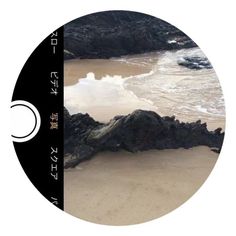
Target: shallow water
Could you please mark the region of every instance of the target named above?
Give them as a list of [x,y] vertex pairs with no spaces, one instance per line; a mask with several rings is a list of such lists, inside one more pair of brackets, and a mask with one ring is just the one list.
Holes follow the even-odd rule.
[[187,49],[179,50],[174,52],[170,51],[158,53],[158,59],[156,63],[153,67],[152,74],[141,78],[136,76],[135,79],[127,79],[124,83],[124,87],[134,92],[135,95],[140,98],[144,98],[150,101],[162,113],[172,113],[177,115],[188,115],[196,117],[205,117],[214,119],[214,117],[224,117],[225,113],[224,108],[224,101],[219,82],[214,70],[212,69],[192,70],[177,64],[178,60],[186,56],[199,56],[204,57],[204,55],[198,47],[194,49]]
[[[79,66],[83,62],[83,74],[78,71],[72,76],[77,76],[77,83],[69,86],[65,86],[65,106],[69,109],[70,113],[85,112],[91,113],[99,108],[101,112],[109,110],[114,110],[114,114],[122,113],[123,108],[125,113],[139,108],[142,109],[154,110],[163,115],[175,115],[181,119],[185,119],[194,120],[198,119],[215,121],[224,119],[225,112],[224,107],[224,100],[218,79],[213,69],[192,70],[178,65],[177,61],[186,56],[205,56],[198,47],[193,49],[185,49],[174,51],[155,52],[139,55],[127,56],[105,60],[85,60],[90,63],[86,63],[82,60],[67,61],[65,65],[66,68],[72,63]],[[67,85],[70,78],[65,75],[65,79]],[[99,74],[97,69],[93,68],[99,68]],[[132,76],[132,69],[134,72]]]

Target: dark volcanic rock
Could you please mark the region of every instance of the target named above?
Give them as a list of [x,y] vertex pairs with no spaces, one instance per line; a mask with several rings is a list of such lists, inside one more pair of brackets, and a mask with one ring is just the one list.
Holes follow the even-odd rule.
[[178,63],[179,65],[184,66],[190,69],[200,70],[201,69],[211,69],[213,68],[208,59],[207,58],[197,57],[199,56],[194,56],[192,57],[185,57],[179,60]]
[[208,146],[219,152],[223,143],[224,135],[219,128],[214,131],[208,131],[206,123],[202,124],[200,120],[195,122],[189,123],[179,122],[174,116],[170,117],[166,116],[162,117],[152,111],[137,110],[130,114],[125,116],[116,116],[107,123],[103,124],[95,121],[87,114],[84,115],[79,113],[70,117],[68,116],[68,112],[65,108],[64,112],[65,116],[65,139],[64,143],[65,156],[70,156],[74,158],[65,160],[64,167],[67,168],[76,166],[81,162],[89,159],[98,152],[106,150],[113,151],[126,150],[132,152],[142,151],[152,149],[169,149],[182,147],[187,148],[200,145]]
[[157,18],[147,15],[135,12],[125,11],[109,11],[105,12],[96,13],[82,17],[70,22],[64,26],[64,59],[81,58],[107,58],[130,54],[136,54],[158,50],[167,50],[193,47],[197,46],[190,38],[181,31],[168,23]]

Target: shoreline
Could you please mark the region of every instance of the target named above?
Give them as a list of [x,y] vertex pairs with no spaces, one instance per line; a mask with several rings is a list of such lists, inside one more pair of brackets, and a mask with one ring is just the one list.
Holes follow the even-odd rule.
[[[103,122],[107,122],[117,115],[126,115],[137,109],[150,110],[154,111],[162,116],[170,116],[175,115],[178,120],[185,122],[193,122],[200,119],[208,124],[208,127],[212,130],[218,128],[217,122],[224,131],[225,127],[225,119],[224,108],[219,105],[222,99],[218,87],[212,91],[216,93],[208,93],[201,87],[191,90],[191,87],[200,86],[200,84],[207,81],[208,76],[213,76],[209,82],[210,85],[216,79],[214,71],[205,69],[201,71],[197,71],[181,67],[176,62],[172,64],[168,61],[170,56],[171,61],[177,60],[176,55],[172,59],[173,53],[167,52],[167,56],[159,53],[154,52],[146,54],[140,54],[112,59],[86,59],[72,60],[65,62],[64,80],[65,105],[71,114],[82,113],[88,113],[97,120]],[[190,96],[194,98],[190,103],[186,102],[185,95],[186,91],[186,96]],[[207,106],[199,105],[200,100],[205,101]],[[214,109],[223,109],[221,113],[214,113]],[[194,53],[200,54],[199,50],[195,49]],[[213,96],[212,102],[217,106],[212,106],[210,102]],[[181,86],[187,89],[181,92]],[[152,86],[156,86],[153,93]],[[196,76],[188,81],[191,76]],[[145,87],[150,86],[150,91]],[[165,66],[169,68],[167,72]],[[153,74],[148,74],[153,70]],[[216,99],[220,100],[217,103]]]
[[[198,146],[187,149],[182,148],[174,149],[139,151],[134,153],[121,150],[117,152],[104,151],[95,153],[92,159],[81,163],[77,167],[64,170],[64,210],[74,216],[94,223],[110,225],[126,225],[142,223],[162,216],[179,207],[193,195],[203,184],[211,172],[218,158],[219,154],[212,151],[207,146]],[[129,114],[138,109],[153,111],[162,116],[174,116],[181,122],[195,122],[201,118],[202,123],[206,122],[208,131],[212,131],[220,127],[225,131],[225,117],[208,115],[196,110],[195,112],[181,113],[181,109],[176,111],[177,106],[186,100],[184,96],[178,99],[173,88],[191,88],[191,86],[202,93],[186,93],[186,97],[194,95],[203,103],[208,101],[216,102],[211,99],[220,94],[205,93],[199,85],[208,79],[211,71],[198,71],[195,78],[195,72],[181,67],[181,71],[175,64],[167,64],[175,60],[168,53],[164,58],[154,57],[138,58],[132,57],[128,58],[129,64],[122,60],[112,59],[82,59],[65,62],[65,105],[71,114],[87,113],[98,122],[107,123],[115,116]],[[145,80],[132,80],[131,89],[124,89],[122,82],[124,77],[143,74],[150,72],[154,64],[160,69],[155,78],[160,80],[156,86],[167,90],[156,90],[157,104],[153,105],[145,100],[140,92],[136,95],[137,90],[144,85]],[[151,89],[157,81],[153,80],[147,84]],[[94,79],[86,76],[89,72],[94,73]],[[195,80],[196,84],[186,79],[192,76]],[[190,105],[196,108],[197,104],[195,99]],[[168,87],[164,85],[170,85],[170,91]],[[145,94],[149,94],[148,89]]]

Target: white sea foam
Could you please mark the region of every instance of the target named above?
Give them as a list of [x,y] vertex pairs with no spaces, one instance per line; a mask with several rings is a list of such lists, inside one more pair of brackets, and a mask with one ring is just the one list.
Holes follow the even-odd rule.
[[[89,72],[86,77],[79,80],[79,83],[71,86],[66,86],[64,89],[64,102],[70,113],[73,114],[79,112],[86,113],[88,109],[100,107],[114,108],[117,107],[126,107],[127,103],[134,104],[138,107],[145,107],[145,104],[151,104],[153,103],[144,98],[139,98],[132,90],[128,90],[123,87],[125,80],[132,77],[123,78],[120,76],[105,76],[99,80],[95,79],[95,73]],[[142,74],[137,77],[141,78]],[[144,76],[148,74],[143,75]]]
[[162,109],[164,113],[169,110],[187,115],[189,114],[193,115],[193,114],[205,116],[224,116],[225,113],[224,108],[224,100],[218,79],[213,69],[192,70],[178,65],[177,60],[186,56],[195,56],[206,57],[198,47],[193,49],[184,49],[176,51],[167,51],[158,53],[158,58],[157,62],[153,68],[152,72],[145,76],[138,77],[136,76],[134,80],[130,78],[126,80],[124,86],[125,88],[133,91],[138,97],[153,102],[151,103],[159,109],[159,104],[162,104]]

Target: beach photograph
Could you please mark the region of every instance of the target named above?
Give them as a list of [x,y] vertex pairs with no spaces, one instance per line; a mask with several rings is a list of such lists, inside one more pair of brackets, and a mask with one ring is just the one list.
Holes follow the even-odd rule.
[[99,224],[120,226],[137,224],[156,219],[169,213],[182,205],[199,189],[209,176],[219,156],[223,144],[225,128],[225,111],[224,100],[219,80],[209,60],[196,43],[191,40],[186,34],[172,25],[158,18],[141,13],[129,11],[106,11],[91,14],[76,19],[64,25],[64,211],[80,219]]

